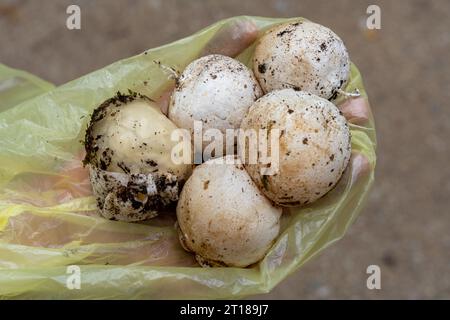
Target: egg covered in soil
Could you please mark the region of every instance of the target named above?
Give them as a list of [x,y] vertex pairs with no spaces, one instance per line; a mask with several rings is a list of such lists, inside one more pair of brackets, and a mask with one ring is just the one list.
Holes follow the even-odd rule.
[[94,110],[85,137],[86,156],[83,162],[89,169],[91,182],[100,213],[106,218],[114,220],[133,221],[144,220],[155,216],[160,211],[177,201],[181,187],[190,174],[191,165],[172,160],[178,155],[171,153],[176,143],[171,140],[171,134],[178,127],[163,115],[153,101],[147,97],[139,94],[130,92],[129,96],[119,93],[114,97],[107,100]]

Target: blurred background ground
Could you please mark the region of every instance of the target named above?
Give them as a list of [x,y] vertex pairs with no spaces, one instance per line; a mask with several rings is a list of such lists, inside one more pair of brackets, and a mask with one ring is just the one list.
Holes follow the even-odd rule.
[[[325,251],[283,282],[270,293],[260,297],[269,299],[358,298],[378,299],[385,298],[450,298],[450,143],[450,62],[450,2],[446,0],[358,1],[290,0],[225,0],[221,1],[177,0],[108,1],[104,0],[44,0],[38,1],[0,0],[0,62],[13,67],[27,70],[56,84],[61,84],[120,59],[186,36],[222,18],[243,14],[276,17],[302,16],[330,27],[343,38],[354,61],[362,72],[375,116],[379,141],[376,183],[366,207],[345,238]],[[69,4],[79,4],[82,11],[82,31],[70,31],[65,27],[66,9]],[[364,27],[368,4],[378,4],[381,8],[381,30],[369,33]],[[380,265],[382,274],[382,290],[371,290],[366,289],[366,267],[372,264]]]

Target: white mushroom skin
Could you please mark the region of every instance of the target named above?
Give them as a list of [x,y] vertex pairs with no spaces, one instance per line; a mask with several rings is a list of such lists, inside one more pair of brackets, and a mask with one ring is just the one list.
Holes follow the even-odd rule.
[[272,129],[276,128],[280,129],[279,150],[279,171],[273,175],[261,175],[261,169],[267,165],[258,163],[254,164],[245,163],[246,170],[263,193],[276,204],[282,206],[297,206],[309,204],[321,197],[333,188],[340,178],[349,161],[351,153],[351,137],[347,121],[337,107],[327,100],[311,94],[290,89],[284,89],[271,92],[258,100],[250,109],[242,123],[242,129]]
[[171,98],[168,116],[178,127],[188,129],[193,133],[194,125],[194,120],[202,121],[204,130],[210,128],[218,129],[224,133],[227,128],[239,128],[242,119],[253,102],[262,95],[262,91],[252,71],[239,61],[223,55],[213,54],[198,59],[189,64],[179,78]]
[[91,184],[101,215],[111,220],[134,221],[145,220],[155,216],[161,210],[178,200],[178,195],[182,185],[189,175],[192,167],[188,164],[175,164],[171,158],[171,151],[176,142],[171,141],[170,137],[173,130],[178,129],[169,119],[164,116],[149,98],[133,93],[127,95],[119,94],[104,102],[93,112],[90,123],[86,131],[85,142],[86,156],[83,162],[89,168]]
[[224,266],[245,267],[257,262],[262,259],[279,233],[281,209],[273,206],[269,200],[261,193],[241,164],[220,164],[216,162],[225,159],[235,159],[233,155],[222,158],[212,159],[195,168],[193,173],[184,186],[177,207],[177,214],[180,240],[184,248],[195,253],[197,261],[203,266]]
[[291,88],[312,93],[326,99],[332,100],[336,98],[338,94],[337,90],[345,87],[350,75],[350,62],[348,52],[342,40],[331,30],[321,25],[306,21],[298,21],[300,22],[281,24],[270,29],[257,41],[253,61],[253,68],[256,76],[265,93],[275,90],[286,88]]

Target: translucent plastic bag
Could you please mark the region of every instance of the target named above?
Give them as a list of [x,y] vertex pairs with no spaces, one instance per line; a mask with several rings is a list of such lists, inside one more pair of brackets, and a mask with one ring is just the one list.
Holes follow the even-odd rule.
[[[286,209],[282,218],[282,230],[275,244],[260,263],[250,268],[200,268],[192,257],[180,247],[174,227],[175,213],[168,213],[144,223],[126,223],[109,221],[98,216],[86,172],[80,161],[83,150],[81,143],[90,113],[100,103],[120,91],[134,90],[152,97],[163,95],[172,82],[156,61],[181,70],[201,53],[226,26],[241,21],[252,21],[259,30],[287,20],[250,17],[237,17],[221,21],[189,37],[120,61],[57,88],[29,74],[0,66],[0,298],[75,298],[98,299],[119,298],[142,299],[170,299],[235,298],[268,292],[279,282],[325,248],[342,237],[359,212],[374,180],[375,156],[375,132],[373,119],[369,112],[367,121],[351,123],[353,155],[350,164],[336,188],[320,200],[306,207]],[[362,93],[358,103],[369,105],[358,69],[352,64],[351,80],[345,91],[357,89]],[[68,265],[79,265],[81,273],[81,289],[68,290]],[[250,46],[237,57],[249,66],[254,46]],[[336,103],[340,106],[345,103],[342,99]]]

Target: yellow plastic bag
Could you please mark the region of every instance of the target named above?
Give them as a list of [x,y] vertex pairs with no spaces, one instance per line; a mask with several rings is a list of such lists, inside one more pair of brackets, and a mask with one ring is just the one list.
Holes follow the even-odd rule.
[[[223,27],[241,20],[253,21],[260,30],[287,20],[252,17],[237,17],[221,21],[189,37],[120,61],[57,88],[31,75],[0,66],[0,298],[65,298],[106,299],[110,298],[151,299],[168,299],[236,298],[270,291],[274,286],[312,257],[343,236],[359,212],[374,180],[375,156],[375,131],[372,115],[365,123],[351,126],[353,155],[349,166],[340,182],[330,193],[310,206],[285,210],[282,219],[282,230],[276,242],[263,260],[252,268],[200,268],[191,255],[181,250],[174,227],[175,213],[168,213],[144,223],[129,223],[108,221],[96,215],[94,198],[90,194],[90,187],[86,172],[80,161],[83,149],[81,143],[89,116],[95,107],[118,91],[125,92],[129,89],[154,97],[164,91],[172,82],[154,60],[181,70],[201,53],[205,46]],[[359,89],[364,103],[369,104],[358,69],[353,65],[347,91]],[[67,286],[71,264],[80,267],[80,289],[70,290]],[[253,45],[237,56],[239,60],[250,66]]]

